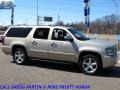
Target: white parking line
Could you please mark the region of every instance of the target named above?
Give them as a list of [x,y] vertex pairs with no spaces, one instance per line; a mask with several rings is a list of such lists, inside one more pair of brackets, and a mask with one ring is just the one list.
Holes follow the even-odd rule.
[[118,53],[118,62],[120,65],[120,50]]
[[120,60],[118,60],[119,65],[120,64]]

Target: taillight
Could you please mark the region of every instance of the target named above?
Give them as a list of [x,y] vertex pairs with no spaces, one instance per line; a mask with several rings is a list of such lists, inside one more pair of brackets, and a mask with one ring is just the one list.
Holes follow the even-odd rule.
[[3,39],[1,41],[2,45],[4,45],[5,37],[4,36],[0,37]]

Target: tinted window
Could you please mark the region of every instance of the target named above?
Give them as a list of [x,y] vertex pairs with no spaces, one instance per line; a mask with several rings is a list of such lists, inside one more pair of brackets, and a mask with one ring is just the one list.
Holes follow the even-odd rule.
[[40,28],[36,29],[36,30],[33,37],[37,39],[48,39],[49,30],[51,29],[48,28]]
[[83,34],[80,30],[74,29],[67,29],[79,40],[88,40],[90,39],[86,37],[84,33]]
[[27,37],[27,36],[30,32],[32,29],[33,28],[10,28],[10,29],[7,34],[6,36],[9,37],[24,37],[22,38],[26,37]]

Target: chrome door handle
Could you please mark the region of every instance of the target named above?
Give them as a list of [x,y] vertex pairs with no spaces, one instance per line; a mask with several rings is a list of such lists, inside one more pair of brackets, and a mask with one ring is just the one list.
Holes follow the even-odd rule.
[[57,44],[53,43],[50,45],[53,47],[57,47]]
[[37,45],[37,42],[35,41],[32,42],[33,45]]

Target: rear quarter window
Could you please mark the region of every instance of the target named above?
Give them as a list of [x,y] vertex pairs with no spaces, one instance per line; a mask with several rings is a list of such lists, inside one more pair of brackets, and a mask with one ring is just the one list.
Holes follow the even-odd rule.
[[30,32],[32,29],[33,28],[10,28],[6,35],[6,37],[19,37],[23,38],[27,37]]

